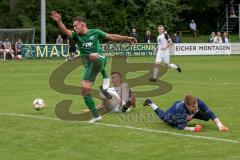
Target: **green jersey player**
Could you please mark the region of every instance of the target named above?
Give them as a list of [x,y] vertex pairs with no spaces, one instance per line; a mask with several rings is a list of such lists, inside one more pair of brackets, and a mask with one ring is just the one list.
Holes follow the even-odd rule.
[[85,70],[83,78],[81,82],[82,86],[82,93],[85,102],[88,107],[91,111],[93,115],[93,119],[88,122],[93,123],[102,119],[102,118],[97,111],[92,96],[90,95],[90,91],[98,73],[101,72],[103,79],[103,89],[107,89],[109,86],[109,80],[106,72],[104,68],[106,64],[106,58],[102,54],[99,39],[106,39],[112,41],[120,42],[121,41],[125,41],[131,43],[136,43],[136,39],[133,37],[123,36],[115,34],[109,34],[102,31],[98,29],[88,29],[85,21],[83,17],[76,17],[73,21],[74,32],[66,28],[64,24],[61,19],[61,14],[55,11],[52,11],[51,14],[52,19],[56,21],[59,27],[66,35],[68,37],[72,39],[76,42],[82,58],[83,62],[85,66]]

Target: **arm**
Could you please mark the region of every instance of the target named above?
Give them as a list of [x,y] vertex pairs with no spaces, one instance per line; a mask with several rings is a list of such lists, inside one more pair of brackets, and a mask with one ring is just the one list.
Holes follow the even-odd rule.
[[51,15],[50,15],[54,21],[56,21],[58,25],[62,32],[64,32],[67,37],[70,37],[71,35],[71,31],[68,29],[66,27],[62,21],[61,18],[61,14],[56,12],[57,11],[51,11]]
[[131,106],[135,108],[136,106],[136,98],[134,94],[133,96],[133,92],[130,90],[129,89],[130,93],[130,98]]
[[184,127],[184,130],[197,132],[201,132],[202,128],[202,126],[200,125],[195,125],[195,127],[186,127],[188,126]]
[[228,128],[224,126],[217,116],[215,115],[213,111],[209,110],[211,109],[203,102],[204,101],[198,100],[199,105],[199,109],[201,110],[206,114],[207,114],[208,117],[212,119],[217,126],[220,131],[228,131]]
[[136,43],[138,41],[133,37],[123,36],[115,34],[107,34],[106,37],[106,39],[113,41],[118,42],[126,41],[132,44],[132,43]]
[[217,126],[220,132],[221,131],[228,131],[228,128],[224,126],[220,120],[218,119],[220,118],[216,118],[213,120]]
[[171,38],[168,39],[168,43],[166,47],[167,48],[169,48],[172,44],[173,43],[171,39]]

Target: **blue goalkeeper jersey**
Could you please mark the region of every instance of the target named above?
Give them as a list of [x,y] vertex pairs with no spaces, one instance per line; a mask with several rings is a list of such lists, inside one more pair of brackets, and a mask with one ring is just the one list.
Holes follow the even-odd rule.
[[174,127],[176,127],[180,129],[184,129],[187,123],[186,117],[187,115],[191,115],[191,114],[187,109],[183,101],[176,101],[165,113],[163,120],[170,125]]
[[[176,101],[164,114],[163,120],[170,125],[178,128],[179,129],[183,129],[185,128],[188,121],[187,121],[186,117],[190,115],[193,115],[193,113],[189,112],[185,105],[183,101]],[[203,101],[199,99],[197,99],[198,107],[198,111],[195,113],[193,118],[201,119],[203,120],[207,120],[216,118],[216,116],[215,115]]]

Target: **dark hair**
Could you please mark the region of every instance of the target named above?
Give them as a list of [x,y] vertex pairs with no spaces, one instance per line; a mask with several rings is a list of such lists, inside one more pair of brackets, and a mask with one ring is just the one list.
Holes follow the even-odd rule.
[[73,23],[75,21],[82,22],[86,23],[86,21],[84,17],[76,16],[78,17],[74,18]]

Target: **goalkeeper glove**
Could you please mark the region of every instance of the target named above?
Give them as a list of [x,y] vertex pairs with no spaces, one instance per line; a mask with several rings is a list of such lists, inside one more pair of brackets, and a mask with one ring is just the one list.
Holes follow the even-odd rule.
[[202,126],[198,124],[196,125],[195,126],[194,131],[197,132],[201,132],[202,128]]

